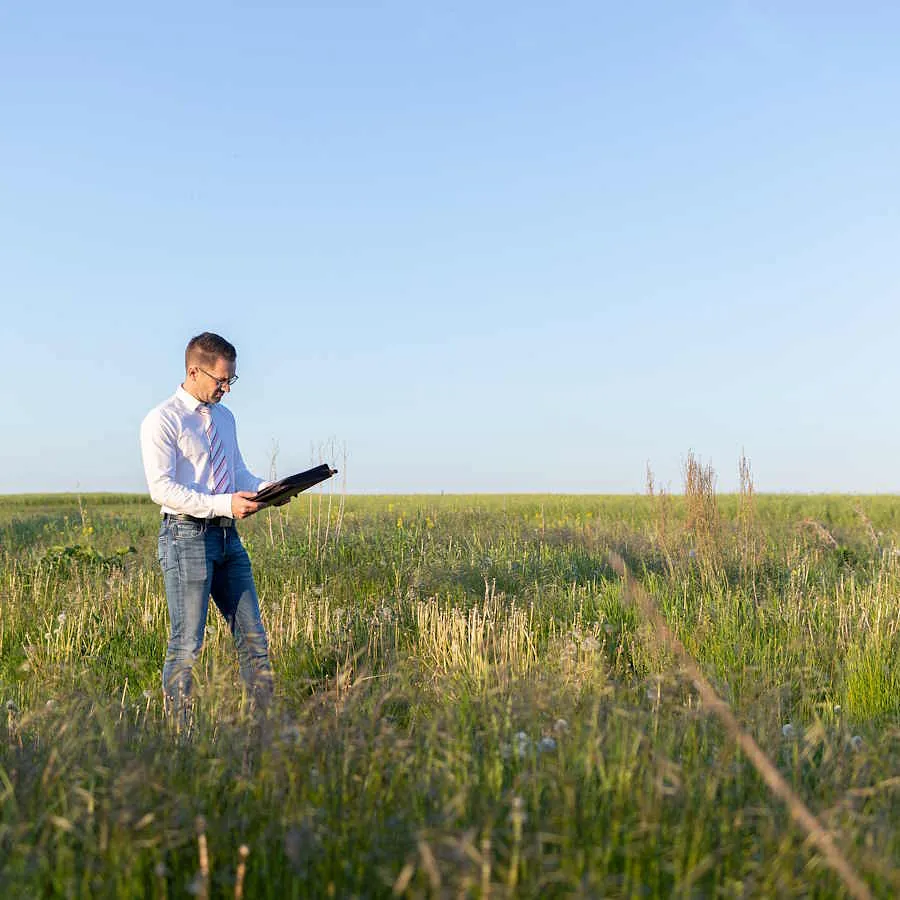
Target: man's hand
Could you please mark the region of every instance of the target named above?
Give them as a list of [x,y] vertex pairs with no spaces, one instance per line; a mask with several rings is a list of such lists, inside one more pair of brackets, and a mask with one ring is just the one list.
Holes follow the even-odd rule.
[[256,502],[252,499],[255,495],[255,492],[239,491],[232,494],[231,506],[233,515],[235,519],[244,519],[256,513],[259,509],[263,508],[264,504]]

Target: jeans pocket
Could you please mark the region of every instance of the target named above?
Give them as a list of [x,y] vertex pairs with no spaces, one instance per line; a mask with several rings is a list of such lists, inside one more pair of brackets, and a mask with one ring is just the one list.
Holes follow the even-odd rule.
[[201,524],[192,522],[177,521],[173,523],[173,536],[175,540],[186,540],[198,537],[204,533],[205,526]]

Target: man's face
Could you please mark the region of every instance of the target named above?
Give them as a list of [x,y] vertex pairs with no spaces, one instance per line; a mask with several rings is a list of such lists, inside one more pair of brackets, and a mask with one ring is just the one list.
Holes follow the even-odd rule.
[[205,403],[218,403],[230,389],[228,382],[235,374],[235,362],[219,357],[213,366],[209,367],[192,364],[188,366],[185,384],[185,389],[197,399]]

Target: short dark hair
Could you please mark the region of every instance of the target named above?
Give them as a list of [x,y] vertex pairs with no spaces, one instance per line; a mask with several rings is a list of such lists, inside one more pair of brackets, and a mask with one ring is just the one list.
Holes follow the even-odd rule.
[[236,358],[236,349],[229,341],[217,334],[209,332],[204,332],[190,339],[187,345],[185,353],[185,365],[186,369],[193,364],[201,364],[212,368],[220,357],[230,362],[234,362]]

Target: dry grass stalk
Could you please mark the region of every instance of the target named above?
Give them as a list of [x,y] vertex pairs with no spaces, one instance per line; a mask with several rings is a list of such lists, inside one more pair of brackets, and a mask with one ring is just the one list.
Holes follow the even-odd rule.
[[246,871],[246,863],[249,853],[249,847],[243,843],[239,849],[239,861],[236,872],[235,893],[235,900],[242,900],[243,896],[243,887]]
[[696,544],[696,551],[705,576],[713,578],[721,568],[722,557],[721,550],[721,527],[717,499],[715,490],[716,478],[715,472],[710,464],[705,465],[690,451],[683,467],[685,501],[688,531],[692,533]]
[[489,900],[491,893],[491,870],[492,868],[491,855],[492,848],[490,834],[485,834],[482,839],[481,844],[481,897]]
[[203,816],[198,816],[195,821],[198,839],[199,873],[199,880],[197,894],[202,900],[207,900],[208,896],[209,878],[209,867],[208,850],[206,834],[206,822]]
[[799,525],[809,527],[820,538],[823,543],[831,549],[837,549],[839,545],[837,541],[823,524],[810,518],[806,518]]
[[763,552],[762,539],[760,532],[755,503],[755,487],[749,460],[743,451],[739,460],[739,481],[740,487],[738,516],[740,565],[743,577],[755,585],[756,575]]
[[842,880],[850,896],[858,900],[872,900],[871,892],[824,827],[782,776],[751,735],[741,727],[729,705],[720,698],[701,670],[698,664],[671,630],[651,598],[630,575],[622,558],[616,552],[610,552],[609,559],[611,566],[623,580],[625,600],[630,600],[653,626],[662,643],[674,654],[696,688],[704,705],[719,718],[726,730],[752,764],[768,787],[786,806],[792,817],[806,833],[810,841],[821,853],[826,863]]
[[875,547],[879,546],[878,536],[870,519],[863,508],[862,503],[858,501],[854,508],[857,515],[863,524],[867,534],[871,542]]
[[648,496],[653,498],[655,511],[655,535],[657,543],[666,561],[667,568],[671,577],[674,571],[674,563],[670,545],[672,538],[670,523],[671,523],[671,497],[667,490],[661,487],[657,488],[652,470],[648,462],[646,469],[646,491]]

